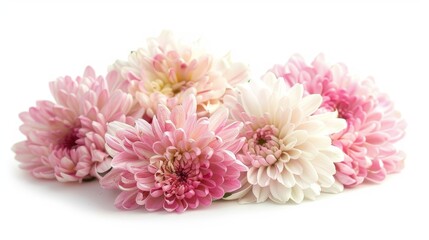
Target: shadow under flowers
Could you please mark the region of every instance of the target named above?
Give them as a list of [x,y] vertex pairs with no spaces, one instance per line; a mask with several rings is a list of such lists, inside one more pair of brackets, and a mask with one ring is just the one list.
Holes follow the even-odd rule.
[[42,195],[48,195],[52,197],[64,202],[64,204],[69,204],[84,208],[99,209],[111,212],[119,212],[114,205],[114,201],[119,191],[105,189],[101,188],[96,178],[90,181],[85,181],[81,183],[62,183],[55,180],[48,180],[33,178],[28,172],[16,169],[15,175],[18,180],[32,189],[30,192],[36,192]]

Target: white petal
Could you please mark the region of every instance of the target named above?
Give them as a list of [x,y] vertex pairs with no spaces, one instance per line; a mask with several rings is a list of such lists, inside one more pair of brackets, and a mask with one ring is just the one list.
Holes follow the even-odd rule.
[[[275,165],[279,172],[280,173],[283,171],[284,167],[284,163],[282,161],[278,161]],[[284,160],[288,160],[286,162],[290,161],[289,160],[289,155],[285,154],[282,154],[288,158]]]
[[276,180],[280,172],[278,168],[277,169],[276,165],[271,165],[267,167],[267,174],[271,179]]
[[327,175],[319,173],[319,179],[318,181],[321,187],[326,188],[330,188],[335,182],[335,180],[333,176],[331,175]]
[[332,142],[330,137],[327,134],[323,135],[323,133],[319,133],[319,135],[312,135],[308,137],[307,141],[314,145],[312,146],[317,146],[318,149],[326,148],[330,147]]
[[279,176],[277,180],[286,187],[290,188],[295,185],[295,180],[293,174],[292,174],[287,170],[285,168]]
[[308,121],[306,121],[300,124],[295,128],[298,130],[304,130],[308,132],[310,134],[316,134],[320,133],[323,129],[324,128],[324,124],[320,121],[312,120]]
[[324,134],[331,134],[339,132],[345,128],[346,128],[347,124],[345,120],[337,117],[338,114],[335,112],[326,112],[328,113],[318,114],[310,116],[310,119],[314,120],[318,120],[322,121],[325,125],[324,131]]
[[303,169],[303,173],[300,175],[302,179],[308,183],[313,183],[317,181],[318,179],[318,174],[313,166],[309,161],[302,159],[300,159],[300,164],[302,165]]
[[291,173],[295,175],[299,175],[303,173],[303,167],[301,165],[299,160],[292,160],[286,164],[285,165],[286,169],[291,172]]
[[291,123],[297,125],[303,121],[305,116],[304,115],[300,108],[296,108],[292,110]]
[[294,149],[296,148],[290,150],[289,149],[287,153],[289,154],[289,155],[291,159],[297,159],[301,157],[302,151],[298,149]]
[[303,152],[302,153],[300,157],[302,159],[310,160],[319,155],[318,149],[315,147],[319,147],[316,145],[316,146],[314,145],[310,142],[306,142],[298,146],[295,147]]
[[247,178],[249,183],[253,185],[257,184],[257,180],[258,168],[252,167],[248,170],[247,174]]
[[291,195],[291,199],[296,203],[301,203],[303,201],[304,197],[304,193],[302,189],[298,186],[294,186],[292,189]]
[[336,181],[335,182],[331,187],[327,188],[322,188],[322,191],[328,193],[339,193],[343,191],[344,190],[344,186],[340,182]]
[[240,95],[242,105],[248,115],[261,116],[263,115],[261,109],[260,102],[259,104],[258,99],[255,95],[253,91],[251,90],[247,84],[241,84],[237,87],[240,91]]
[[271,181],[270,186],[270,199],[277,203],[286,203],[290,198],[291,189],[285,186],[277,181]]
[[301,176],[297,175],[293,176],[295,177],[296,184],[303,189],[306,189],[310,187],[310,183],[306,182],[308,181],[303,180]]
[[322,102],[322,98],[320,94],[313,94],[303,98],[301,102],[300,101],[299,106],[303,112],[303,113],[305,116],[309,116],[315,112],[320,106]]
[[252,189],[252,191],[254,195],[256,198],[256,202],[259,203],[263,202],[267,200],[269,195],[269,187],[261,187],[257,185],[254,185]]
[[287,107],[286,103],[281,102],[283,103],[281,104],[285,104],[285,105],[278,108],[277,110],[277,114],[276,119],[273,119],[274,124],[278,124],[276,126],[282,127],[281,129],[281,133],[279,134],[279,138],[282,139],[289,133],[288,131],[290,128],[289,124],[291,119],[292,114],[290,113],[292,112],[291,108]]
[[252,191],[248,191],[246,195],[238,200],[239,203],[242,204],[251,203],[256,202],[256,198],[253,193]]
[[267,173],[266,167],[260,167],[258,171],[257,178],[257,179],[259,186],[264,187],[268,186],[270,179]]
[[300,145],[306,141],[308,137],[307,131],[303,130],[294,130],[290,135],[286,137],[286,140],[290,139],[288,138],[295,139],[298,141],[294,144],[296,145]]
[[[285,139],[286,137],[286,136],[290,135],[290,133],[293,129],[290,124],[285,124],[280,130],[279,139]],[[288,141],[290,141],[290,138],[288,138]],[[288,144],[290,143],[288,142],[287,142]],[[281,126],[283,125],[278,125]]]
[[329,160],[333,162],[340,162],[344,160],[344,152],[340,149],[337,147],[333,146],[329,146],[329,148],[320,150],[321,153],[328,157]]
[[288,96],[290,107],[295,107],[297,104],[301,99],[302,98],[304,89],[302,84],[295,84],[289,91]]
[[229,200],[233,200],[243,198],[251,189],[252,187],[253,186],[248,183],[242,185],[242,187],[238,190],[229,196],[222,199]]
[[315,168],[318,173],[318,174],[333,175],[336,173],[335,164],[331,161],[324,155],[323,154],[319,154],[314,160],[313,158],[312,164]]
[[317,184],[312,184],[310,187],[304,190],[304,194],[306,198],[313,200],[315,200],[317,196],[319,196],[321,191],[321,187]]

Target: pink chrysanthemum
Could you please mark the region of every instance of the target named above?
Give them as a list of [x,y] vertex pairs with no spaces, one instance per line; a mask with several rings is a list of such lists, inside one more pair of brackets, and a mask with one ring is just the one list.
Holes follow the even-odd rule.
[[351,77],[344,65],[338,64],[331,66],[326,65],[323,55],[319,55],[309,67],[300,56],[293,56],[285,66],[277,65],[270,71],[283,78],[289,86],[299,83],[303,83],[308,94],[322,94],[323,102],[319,112],[330,111],[337,111],[340,117],[347,121],[348,127],[340,133],[332,135],[333,144],[341,148],[345,154],[344,160],[336,164],[337,172],[335,176],[337,180],[345,186],[352,187],[361,183],[366,179],[373,182],[380,182],[385,178],[386,174],[400,171],[403,167],[405,154],[397,150],[393,144],[403,137],[406,124],[387,96],[378,91],[371,78],[360,81]]
[[151,123],[139,118],[133,127],[125,124],[116,122],[109,124],[106,140],[108,152],[112,155],[112,170],[101,181],[102,186],[106,188],[117,188],[122,191],[117,198],[115,204],[120,209],[133,209],[143,206],[149,211],[155,211],[163,208],[167,211],[182,212],[189,208],[194,209],[201,205],[208,206],[214,200],[222,198],[225,192],[233,191],[240,187],[239,175],[241,171],[245,171],[246,167],[237,160],[235,154],[242,147],[244,139],[237,137],[243,124],[236,122],[228,123],[228,110],[222,107],[215,111],[210,118],[204,117],[198,119],[196,112],[197,104],[194,94],[184,98],[183,105],[177,105],[170,110],[164,105],[159,105]]
[[49,84],[56,102],[46,101],[38,101],[36,107],[31,107],[28,112],[21,113],[20,117],[23,123],[20,129],[27,139],[14,145],[13,149],[16,154],[16,159],[21,162],[21,167],[29,171],[37,178],[56,179],[61,182],[81,181],[87,178],[96,177],[110,169],[110,156],[106,153],[104,137],[107,127],[107,123],[113,121],[132,122],[132,118],[126,116],[132,105],[132,97],[119,90],[110,93],[102,76],[96,77],[93,68],[86,67],[83,77],[78,77],[74,81],[69,75]]
[[197,43],[191,45],[183,44],[176,39],[171,32],[165,31],[157,38],[149,39],[145,47],[132,52],[129,56],[128,61],[117,61],[111,68],[120,74],[111,74],[108,80],[111,84],[113,88],[118,88],[131,93],[134,97],[135,101],[134,112],[144,110],[143,117],[149,122],[154,115],[159,104],[171,106],[181,102],[183,98],[183,94],[192,88],[195,92],[198,105],[197,108],[199,116],[208,116],[218,108],[221,104],[222,98],[227,90],[236,84],[247,80],[247,68],[244,64],[231,62],[229,54],[219,59],[209,54]]

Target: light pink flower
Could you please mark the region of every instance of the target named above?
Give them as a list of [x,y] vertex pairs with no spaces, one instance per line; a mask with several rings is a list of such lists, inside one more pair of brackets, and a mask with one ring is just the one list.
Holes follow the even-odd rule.
[[106,188],[117,188],[122,191],[117,198],[115,204],[119,209],[133,209],[143,206],[149,211],[161,210],[182,212],[189,208],[194,209],[201,205],[208,206],[214,200],[222,198],[225,192],[233,191],[240,187],[239,175],[241,171],[248,170],[236,158],[235,154],[241,149],[244,139],[237,137],[243,124],[236,122],[228,122],[228,110],[222,107],[215,111],[210,118],[204,117],[198,119],[196,112],[197,103],[194,95],[190,95],[184,99],[183,105],[177,105],[170,111],[164,104],[158,107],[151,123],[141,119],[137,120],[135,126],[131,126],[116,122],[109,124],[108,132],[106,136],[107,148],[113,158],[112,163],[113,169],[101,181],[102,186]]
[[343,149],[345,156],[344,160],[336,164],[337,172],[335,176],[337,180],[345,186],[352,187],[362,183],[366,179],[373,182],[380,182],[385,178],[386,174],[400,171],[403,167],[404,153],[396,149],[393,144],[403,137],[406,124],[394,107],[388,96],[379,92],[370,77],[361,81],[350,76],[346,67],[342,63],[331,66],[327,65],[322,55],[319,55],[310,66],[299,56],[293,56],[285,66],[277,65],[270,71],[283,78],[289,86],[299,83],[303,83],[308,94],[322,94],[323,102],[319,112],[337,111],[339,115],[347,121],[348,126],[344,131],[332,135],[333,144]]
[[237,87],[237,95],[225,96],[225,105],[231,109],[232,118],[245,124],[240,136],[246,137],[245,143],[237,156],[245,165],[249,167],[249,171],[241,176],[243,186],[225,199],[239,199],[239,203],[263,202],[269,199],[277,203],[285,203],[291,200],[297,203],[302,202],[304,198],[315,199],[324,188],[333,191],[341,191],[343,186],[335,184],[335,167],[334,162],[342,161],[344,153],[340,149],[332,145],[329,135],[340,131],[346,127],[345,120],[337,118],[337,113],[328,112],[321,114],[312,115],[320,106],[322,99],[319,93],[303,97],[303,86],[298,84],[288,90],[286,85],[282,79],[269,72],[264,76],[263,81],[252,81],[248,84],[242,84]]
[[159,104],[167,105],[171,106],[181,102],[183,98],[183,93],[192,88],[195,92],[198,105],[197,108],[199,116],[207,116],[218,108],[222,102],[222,98],[227,90],[238,83],[248,80],[247,68],[244,64],[231,62],[229,54],[221,58],[216,58],[205,51],[198,42],[193,44],[185,44],[177,40],[171,32],[165,31],[157,38],[148,39],[146,46],[137,50],[132,52],[129,56],[128,61],[117,61],[110,69],[115,71],[108,78],[109,83],[114,90],[118,88],[131,93],[135,98],[134,112],[138,112],[144,109],[143,117],[149,122],[154,115]]
[[20,129],[27,139],[14,145],[13,149],[16,154],[16,159],[21,162],[21,167],[29,171],[37,178],[56,179],[61,182],[81,181],[87,178],[96,177],[110,169],[110,156],[106,153],[104,137],[107,127],[107,123],[113,121],[132,122],[132,118],[126,116],[132,105],[132,97],[119,90],[112,92],[108,90],[105,80],[101,76],[96,77],[94,69],[86,67],[83,77],[78,77],[74,81],[69,75],[50,83],[51,92],[55,99],[55,103],[50,101],[37,101],[36,107],[31,107],[28,112],[21,113],[20,117],[23,123]]

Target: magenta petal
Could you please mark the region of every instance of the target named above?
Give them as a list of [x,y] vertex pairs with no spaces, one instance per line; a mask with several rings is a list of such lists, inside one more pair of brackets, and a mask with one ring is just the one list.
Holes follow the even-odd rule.
[[204,179],[203,181],[202,179],[202,184],[203,184],[207,187],[209,188],[213,188],[217,186],[216,182],[211,179]]
[[176,212],[181,213],[185,211],[185,209],[186,211],[188,207],[188,203],[185,201],[178,201],[178,206],[175,210]]
[[121,209],[128,210],[132,210],[138,208],[139,206],[136,202],[137,193],[138,195],[139,191],[137,190],[133,191],[124,191],[119,194],[114,203],[116,207]]
[[188,207],[192,209],[194,209],[198,207],[199,205],[199,201],[197,197],[193,197],[188,199],[187,198]]
[[212,197],[209,195],[205,196],[207,197],[199,198],[200,205],[201,204],[203,206],[207,206],[211,205],[212,201]]
[[336,163],[335,165],[337,169],[337,172],[340,172],[347,175],[351,175],[355,174],[355,170],[350,166],[344,162],[338,162],[340,163]]
[[105,137],[105,139],[106,143],[110,146],[109,147],[116,151],[120,151],[122,150],[122,146],[120,144],[119,140],[115,137],[107,134]]
[[177,209],[179,205],[178,205],[177,201],[172,201],[174,202],[168,203],[166,200],[163,205],[163,207],[166,211],[171,212],[175,211],[176,209],[176,207]]
[[131,165],[137,163],[138,163],[138,158],[136,155],[128,153],[129,152],[121,152],[112,159],[112,166],[116,168],[125,168],[129,165]]
[[224,187],[225,192],[231,192],[236,190],[240,188],[241,186],[241,184],[239,180],[237,179],[225,179],[224,183],[222,185],[223,189]]
[[119,181],[120,181],[123,170],[119,169],[112,169],[109,173],[104,176],[100,181],[100,185],[104,188],[110,189],[117,188],[118,188]]
[[155,198],[151,196],[149,196],[146,198],[145,207],[148,211],[156,211],[162,208],[164,203],[164,198],[162,197]]
[[386,176],[386,169],[385,169],[381,160],[374,160],[373,162],[372,160],[372,165],[368,170],[368,174],[367,179],[373,182],[379,183],[380,182],[384,180]]
[[377,172],[368,171],[367,179],[370,181],[377,183],[379,183],[383,181],[386,177],[386,173],[384,169]]
[[225,193],[223,189],[220,187],[210,188],[210,193],[213,199],[219,199],[223,197]]
[[366,136],[366,140],[369,144],[378,145],[376,144],[381,144],[387,141],[389,136],[387,134],[379,133],[373,133],[371,134]]
[[335,174],[335,178],[341,183],[346,186],[350,187],[354,186],[357,182],[356,177],[352,175],[347,175],[341,172],[338,172]]
[[207,187],[199,185],[201,186],[199,188],[194,190],[197,196],[200,197],[206,197],[209,193],[209,189],[208,191]]
[[212,181],[214,181],[214,186],[218,186],[222,184],[224,182],[224,178],[220,175],[214,174],[211,178]]
[[139,191],[139,192],[136,197],[136,203],[141,206],[145,205],[146,200],[148,195],[147,192],[145,192]]
[[162,189],[158,189],[154,190],[152,189],[150,192],[150,194],[153,198],[157,198],[162,196],[164,195],[164,191]]

